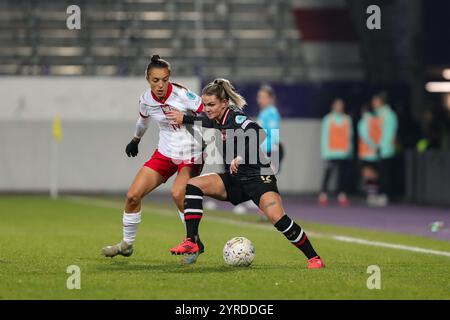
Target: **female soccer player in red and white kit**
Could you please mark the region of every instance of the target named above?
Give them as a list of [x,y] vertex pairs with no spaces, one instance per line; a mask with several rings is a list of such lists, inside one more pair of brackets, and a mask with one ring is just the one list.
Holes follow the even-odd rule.
[[141,221],[141,202],[142,198],[170,178],[174,173],[178,173],[172,187],[172,197],[179,211],[180,216],[184,222],[183,212],[184,208],[183,203],[187,181],[192,177],[199,175],[202,169],[201,158],[202,154],[201,141],[197,142],[194,138],[192,130],[199,130],[189,126],[171,124],[165,115],[170,111],[175,109],[185,114],[189,112],[193,114],[201,112],[203,107],[200,97],[178,84],[170,82],[171,69],[169,63],[154,54],[146,70],[146,79],[151,86],[139,98],[140,109],[134,136],[131,142],[126,146],[126,155],[134,157],[138,154],[138,145],[147,128],[149,120],[152,119],[158,123],[160,131],[158,147],[150,158],[138,172],[128,191],[123,216],[123,240],[118,244],[102,248],[102,254],[107,257],[113,257],[117,255],[130,256],[133,252],[133,244],[135,240],[138,226]]

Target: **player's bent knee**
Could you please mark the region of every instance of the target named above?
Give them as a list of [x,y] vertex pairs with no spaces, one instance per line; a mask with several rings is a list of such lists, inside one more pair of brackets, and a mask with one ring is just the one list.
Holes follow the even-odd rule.
[[185,194],[184,190],[176,188],[177,189],[172,189],[171,194],[172,194],[172,198],[176,201],[182,201],[184,198]]
[[129,205],[134,206],[139,205],[141,201],[141,197],[137,194],[132,192],[128,192],[130,193],[127,193],[127,202]]

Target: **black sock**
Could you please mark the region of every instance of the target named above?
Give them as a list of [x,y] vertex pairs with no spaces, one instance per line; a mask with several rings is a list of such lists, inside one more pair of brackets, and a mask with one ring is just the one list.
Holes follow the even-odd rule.
[[189,238],[193,241],[198,238],[198,232],[199,224],[203,214],[203,205],[202,207],[203,199],[203,192],[197,187],[191,184],[187,184],[184,205],[184,217],[186,225],[187,238]]
[[318,256],[312,245],[309,240],[306,234],[297,223],[296,223],[285,214],[275,225],[278,230],[283,233],[288,240],[302,251],[308,259]]

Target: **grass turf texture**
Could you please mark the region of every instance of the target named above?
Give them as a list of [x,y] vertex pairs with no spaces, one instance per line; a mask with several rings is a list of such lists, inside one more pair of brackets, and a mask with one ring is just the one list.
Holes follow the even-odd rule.
[[[201,236],[207,250],[194,265],[181,265],[177,256],[170,256],[168,249],[182,240],[185,231],[173,206],[146,203],[133,256],[129,258],[119,257],[108,259],[100,256],[100,249],[105,245],[118,243],[122,237],[121,216],[122,200],[63,198],[56,200],[40,197],[5,197],[0,197],[0,299],[186,299],[186,291],[189,299],[450,299],[450,257],[440,256],[341,242],[325,237],[310,236],[311,241],[325,261],[327,269],[307,270],[305,257],[270,225],[257,222],[257,215],[240,216],[218,211],[206,213],[201,226]],[[372,240],[408,245],[450,252],[450,243],[426,238],[326,225],[299,222],[307,231],[352,236]],[[235,236],[245,236],[255,244],[257,258],[249,268],[234,268],[223,265],[222,250],[225,242]],[[81,290],[67,290],[66,285],[67,275],[66,268],[70,265],[78,265],[81,269]],[[376,264],[381,268],[381,290],[367,290],[367,266]],[[238,221],[246,221],[242,226]]]

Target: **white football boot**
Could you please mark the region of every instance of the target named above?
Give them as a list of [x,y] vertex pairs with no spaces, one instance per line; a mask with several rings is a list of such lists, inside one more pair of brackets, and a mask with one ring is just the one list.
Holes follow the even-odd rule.
[[131,245],[125,242],[126,241],[121,241],[119,244],[111,246],[104,247],[102,250],[102,254],[106,257],[111,257],[111,258],[117,255],[121,255],[127,257],[131,256],[133,252],[133,245]]

